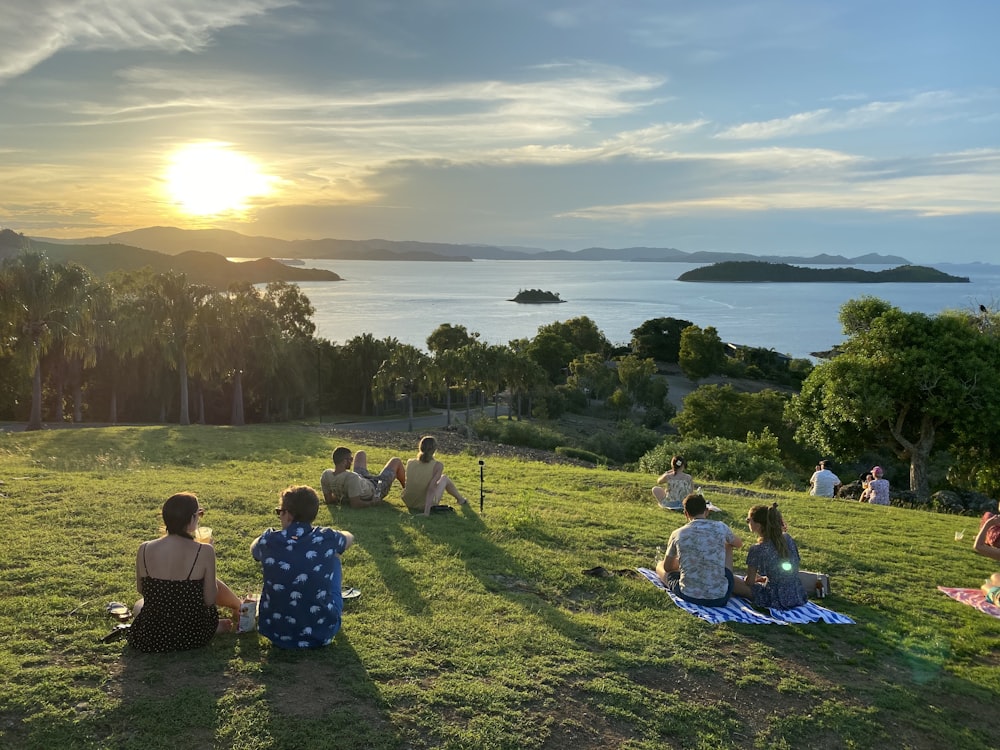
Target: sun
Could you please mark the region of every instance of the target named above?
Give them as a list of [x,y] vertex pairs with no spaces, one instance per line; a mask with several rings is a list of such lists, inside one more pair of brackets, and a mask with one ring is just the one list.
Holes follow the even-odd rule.
[[264,196],[270,193],[274,179],[261,173],[259,166],[252,158],[231,149],[228,143],[200,143],[184,146],[171,155],[165,174],[166,188],[174,204],[187,214],[200,216],[242,212],[247,209],[248,201],[252,198]]

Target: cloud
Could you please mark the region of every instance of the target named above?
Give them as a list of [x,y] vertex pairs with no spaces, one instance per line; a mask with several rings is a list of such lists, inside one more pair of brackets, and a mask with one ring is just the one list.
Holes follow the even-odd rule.
[[250,19],[276,9],[295,4],[297,0],[230,0],[226,2],[204,2],[200,0],[28,0],[6,0],[3,9],[6,33],[0,49],[0,82],[24,73],[63,49],[108,50],[158,50],[169,52],[197,50],[210,42],[215,31],[244,23]]
[[876,101],[844,110],[825,108],[765,121],[742,123],[719,132],[715,137],[724,140],[765,140],[783,137],[812,135],[852,130],[888,124],[903,113],[923,113],[929,116],[935,113],[938,118],[959,116],[952,110],[958,105],[968,100],[957,97],[950,92],[931,91],[920,93],[910,98],[893,101]]
[[[683,197],[617,204],[594,205],[562,213],[559,218],[574,218],[602,222],[643,222],[670,216],[690,216],[801,210],[856,211],[864,213],[894,213],[927,217],[984,214],[1000,214],[1000,149],[981,149],[943,154],[925,158],[882,162],[832,153],[773,149],[763,151],[705,157],[697,170],[706,176],[702,183],[685,183]],[[741,172],[745,166],[768,167],[770,174],[755,170]]]

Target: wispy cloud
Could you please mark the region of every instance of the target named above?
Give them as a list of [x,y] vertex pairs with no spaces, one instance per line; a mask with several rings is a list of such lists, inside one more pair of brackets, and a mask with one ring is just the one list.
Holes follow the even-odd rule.
[[202,48],[210,42],[214,32],[227,27],[244,23],[249,19],[275,9],[296,4],[297,0],[230,0],[226,2],[204,2],[199,0],[29,0],[6,0],[3,7],[5,38],[0,48],[0,81],[22,74],[63,49],[106,50],[129,50],[142,49],[175,52]]
[[739,140],[765,140],[787,137],[812,135],[852,130],[887,124],[903,113],[923,113],[940,117],[955,116],[955,112],[949,110],[964,101],[951,93],[942,91],[931,91],[918,94],[910,98],[893,101],[877,101],[843,110],[827,108],[793,114],[783,118],[739,124],[721,131],[715,137],[720,139]]
[[[889,164],[849,157],[816,160],[794,173],[785,173],[780,168],[768,176],[755,171],[753,181],[740,184],[739,174],[731,172],[723,186],[713,189],[711,180],[698,186],[686,185],[686,195],[681,198],[628,203],[590,206],[567,212],[560,216],[604,222],[641,222],[668,216],[804,210],[849,210],[867,213],[903,213],[927,217],[953,215],[1000,214],[1000,150],[981,149]],[[773,151],[765,154],[746,153],[735,157],[739,163],[798,163],[800,154],[789,151],[782,160]],[[716,158],[705,162],[705,170],[712,170],[711,161],[721,161]]]

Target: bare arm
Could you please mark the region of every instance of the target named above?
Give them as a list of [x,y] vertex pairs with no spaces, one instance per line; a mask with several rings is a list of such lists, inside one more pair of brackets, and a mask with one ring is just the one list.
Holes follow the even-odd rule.
[[203,589],[203,595],[204,603],[208,606],[215,605],[218,597],[218,584],[216,576],[216,560],[214,547],[210,545],[203,545],[202,555],[206,554]]
[[144,541],[140,546],[136,556],[136,561],[135,565],[136,569],[136,588],[139,595],[143,597],[143,587],[142,580],[146,573],[143,563],[142,551],[146,543]]
[[345,551],[353,545],[354,541],[354,537],[352,533],[346,531],[340,530],[339,533],[345,538],[346,542],[344,547]]
[[987,520],[981,527],[972,547],[976,553],[991,559],[1000,560],[1000,549],[989,545],[986,541],[987,534],[990,529],[1000,525],[1000,515],[995,515]]
[[433,472],[426,491],[425,502],[424,515],[429,517],[431,508],[434,504],[439,495],[437,486],[443,473],[443,464],[439,461],[435,461]]

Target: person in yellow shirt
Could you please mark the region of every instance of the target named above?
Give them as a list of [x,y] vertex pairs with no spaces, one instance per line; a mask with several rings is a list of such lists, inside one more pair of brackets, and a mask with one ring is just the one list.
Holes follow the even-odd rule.
[[405,480],[402,498],[407,507],[415,511],[423,511],[424,515],[429,516],[433,507],[440,506],[440,502],[445,492],[455,498],[460,506],[469,502],[458,490],[450,478],[443,473],[443,463],[433,458],[437,443],[433,436],[425,436],[420,439],[417,457],[408,460],[405,466]]

